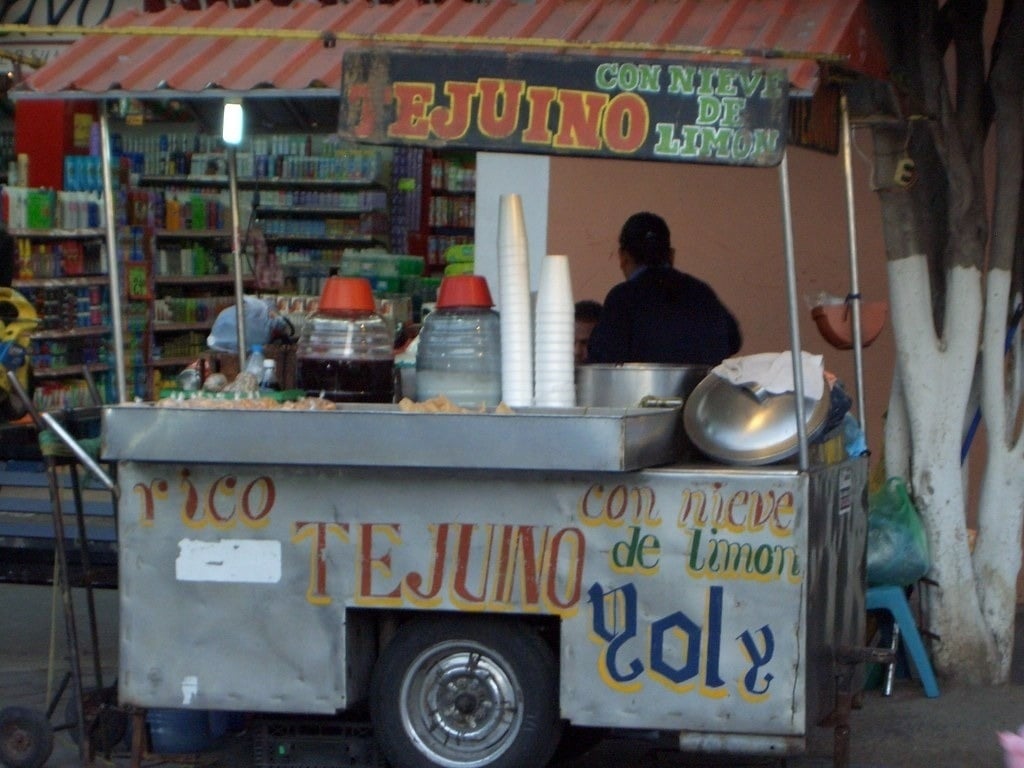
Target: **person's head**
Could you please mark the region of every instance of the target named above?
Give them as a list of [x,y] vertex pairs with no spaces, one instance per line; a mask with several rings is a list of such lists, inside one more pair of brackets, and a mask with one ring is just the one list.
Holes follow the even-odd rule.
[[620,267],[627,278],[639,267],[672,265],[674,256],[674,249],[671,244],[670,231],[664,219],[654,213],[646,212],[639,212],[630,216],[623,225],[619,235],[619,251]]
[[592,300],[582,300],[575,303],[575,333],[574,342],[575,364],[580,365],[586,362],[588,341],[591,333],[598,321],[602,308],[601,304]]

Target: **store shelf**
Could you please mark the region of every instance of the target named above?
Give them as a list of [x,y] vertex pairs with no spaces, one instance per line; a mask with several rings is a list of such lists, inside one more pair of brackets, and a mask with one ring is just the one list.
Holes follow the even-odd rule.
[[51,239],[85,239],[105,237],[105,229],[101,228],[73,229],[38,229],[15,228],[7,230],[9,234],[15,237]]
[[335,236],[290,234],[292,235],[265,235],[266,243],[303,243],[316,242],[334,245],[374,245],[385,246],[385,235],[375,236],[371,235]]
[[[159,275],[153,277],[155,285],[221,285],[234,284],[235,280],[235,275],[221,275]],[[246,276],[242,278],[244,283],[251,283],[256,279],[252,276]]]
[[[286,178],[278,177],[266,178],[243,177],[237,179],[238,187],[248,189],[255,189],[259,188],[272,189],[297,187],[330,189],[335,188],[362,188],[383,186],[382,181],[375,179],[332,179]],[[139,186],[194,186],[227,187],[230,181],[224,176],[175,175],[169,176],[144,175],[139,177]]]
[[373,209],[369,210],[355,208],[345,208],[301,205],[289,206],[261,205],[257,209],[258,214],[271,214],[275,216],[319,216],[356,217],[363,214],[381,212]]
[[154,333],[182,333],[192,331],[209,331],[213,325],[213,320],[202,322],[155,322],[153,326]]
[[16,289],[21,288],[42,288],[76,286],[105,285],[109,284],[109,275],[91,275],[85,276],[51,277],[27,279],[15,279],[11,286]]
[[181,356],[179,357],[168,357],[154,358],[146,364],[149,368],[186,367],[196,360],[197,356]]
[[94,326],[69,329],[42,329],[35,331],[30,334],[30,339],[73,339],[94,336],[106,335],[112,331],[110,326],[105,325],[103,326]]
[[234,235],[231,229],[211,229],[193,230],[185,229],[179,230],[159,229],[154,231],[155,237],[162,239],[221,239],[230,238]]
[[65,366],[54,368],[33,368],[32,373],[33,377],[38,379],[43,378],[60,378],[72,376],[81,376],[83,372],[83,367],[87,367],[90,373],[94,373],[105,372],[111,370],[111,365],[95,363],[86,366],[78,365]]

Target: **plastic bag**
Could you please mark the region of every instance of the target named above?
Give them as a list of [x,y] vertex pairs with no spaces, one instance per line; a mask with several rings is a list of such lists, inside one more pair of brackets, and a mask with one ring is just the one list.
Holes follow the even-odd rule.
[[926,574],[930,565],[930,559],[925,529],[919,514],[910,498],[904,480],[891,476],[881,488],[869,496],[869,506],[867,544],[867,581],[870,586],[905,586],[915,582]]
[[[244,296],[245,318],[245,333],[246,345],[251,349],[253,344],[265,345],[277,335],[288,336],[286,320],[277,314],[276,305],[272,306],[270,301],[250,296]],[[210,349],[218,351],[235,352],[238,346],[237,333],[237,307],[233,304],[220,312],[215,320],[206,342]]]

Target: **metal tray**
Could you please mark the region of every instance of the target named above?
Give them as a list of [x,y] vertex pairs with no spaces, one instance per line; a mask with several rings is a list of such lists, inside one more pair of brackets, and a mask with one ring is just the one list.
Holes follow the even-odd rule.
[[206,410],[137,404],[127,404],[104,408],[102,452],[103,459],[150,462],[346,466],[433,467],[552,470],[627,471],[671,463],[679,459],[682,424],[679,408],[521,408],[513,414],[478,413],[466,414],[405,413],[395,405],[347,404],[332,411],[245,410]]

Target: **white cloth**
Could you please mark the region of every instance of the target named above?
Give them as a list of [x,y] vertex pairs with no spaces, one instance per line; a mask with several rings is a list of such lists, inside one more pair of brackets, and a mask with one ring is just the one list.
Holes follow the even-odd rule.
[[[711,370],[717,375],[736,385],[746,387],[753,391],[762,390],[770,394],[778,394],[795,391],[793,373],[792,354],[788,351],[776,353],[763,353],[727,359]],[[823,356],[802,352],[801,356],[805,398],[817,401],[824,395],[824,379]]]

